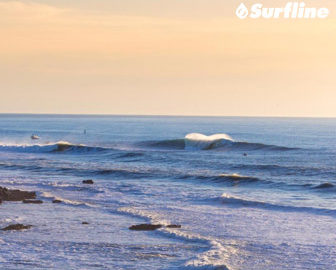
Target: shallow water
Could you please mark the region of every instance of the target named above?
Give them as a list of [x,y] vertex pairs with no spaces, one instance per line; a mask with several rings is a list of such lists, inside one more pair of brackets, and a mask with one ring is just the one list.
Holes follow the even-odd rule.
[[[13,269],[230,269],[332,269],[336,263],[336,167],[336,119],[324,119],[207,117],[58,116],[0,115],[0,186],[38,191],[38,197],[46,201],[41,205],[26,205],[19,203],[3,203],[0,207],[3,214],[0,220],[1,227],[14,223],[33,224],[33,229],[22,232],[0,232],[0,268]],[[182,229],[163,229],[153,232],[135,232],[127,230],[129,226],[145,222],[182,225]],[[83,179],[94,179],[95,185],[82,185]],[[64,200],[62,204],[51,204],[53,198]],[[42,139],[33,141],[29,137],[35,133]],[[90,225],[81,225],[86,220]]]

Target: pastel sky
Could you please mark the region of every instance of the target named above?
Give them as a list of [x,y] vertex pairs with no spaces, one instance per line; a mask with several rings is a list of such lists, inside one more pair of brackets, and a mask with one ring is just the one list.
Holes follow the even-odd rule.
[[328,19],[304,20],[279,20],[253,19],[241,20],[235,16],[235,10],[242,1],[247,5],[257,2],[263,2],[270,7],[283,7],[287,1],[277,0],[251,1],[245,0],[60,0],[0,1],[0,113],[81,113],[114,114],[213,115],[336,117],[336,0],[318,0],[304,1],[310,7],[329,7],[331,14]]

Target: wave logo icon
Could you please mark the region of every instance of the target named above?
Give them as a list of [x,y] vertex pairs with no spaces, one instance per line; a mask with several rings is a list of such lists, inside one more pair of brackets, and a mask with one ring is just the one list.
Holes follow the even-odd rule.
[[243,19],[247,18],[249,12],[248,11],[247,7],[242,3],[241,3],[237,9],[236,12],[237,17],[241,19]]
[[316,7],[309,7],[303,2],[288,2],[282,7],[266,7],[261,3],[257,3],[252,5],[250,9],[249,9],[242,3],[239,5],[236,11],[236,14],[239,19],[245,19],[248,17],[252,19],[257,19],[261,18],[268,19],[281,19],[279,18],[288,19],[324,19],[328,17],[330,13],[330,9],[323,7],[318,8]]

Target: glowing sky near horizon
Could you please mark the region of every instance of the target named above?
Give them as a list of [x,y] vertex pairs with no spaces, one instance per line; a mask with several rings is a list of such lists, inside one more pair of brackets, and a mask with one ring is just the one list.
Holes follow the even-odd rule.
[[[235,9],[242,2],[249,4],[259,1],[211,0],[82,0],[0,1],[0,113],[76,113],[131,114],[200,115],[292,116],[336,117],[336,11],[336,1],[305,1],[307,6],[328,7],[332,13],[328,19],[306,20],[240,20],[234,16]],[[279,0],[260,1],[271,7],[282,7],[287,1]]]

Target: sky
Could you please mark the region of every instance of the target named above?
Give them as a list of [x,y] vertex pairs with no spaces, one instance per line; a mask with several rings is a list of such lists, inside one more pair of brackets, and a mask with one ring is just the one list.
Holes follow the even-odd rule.
[[327,19],[299,20],[272,19],[240,20],[234,14],[241,1],[248,5],[259,2],[271,7],[283,7],[287,1],[277,0],[258,1],[246,0],[59,0],[0,1],[0,113],[136,114],[157,115],[192,115],[336,117],[336,4],[334,0],[306,0],[307,7],[328,7],[332,13]]

